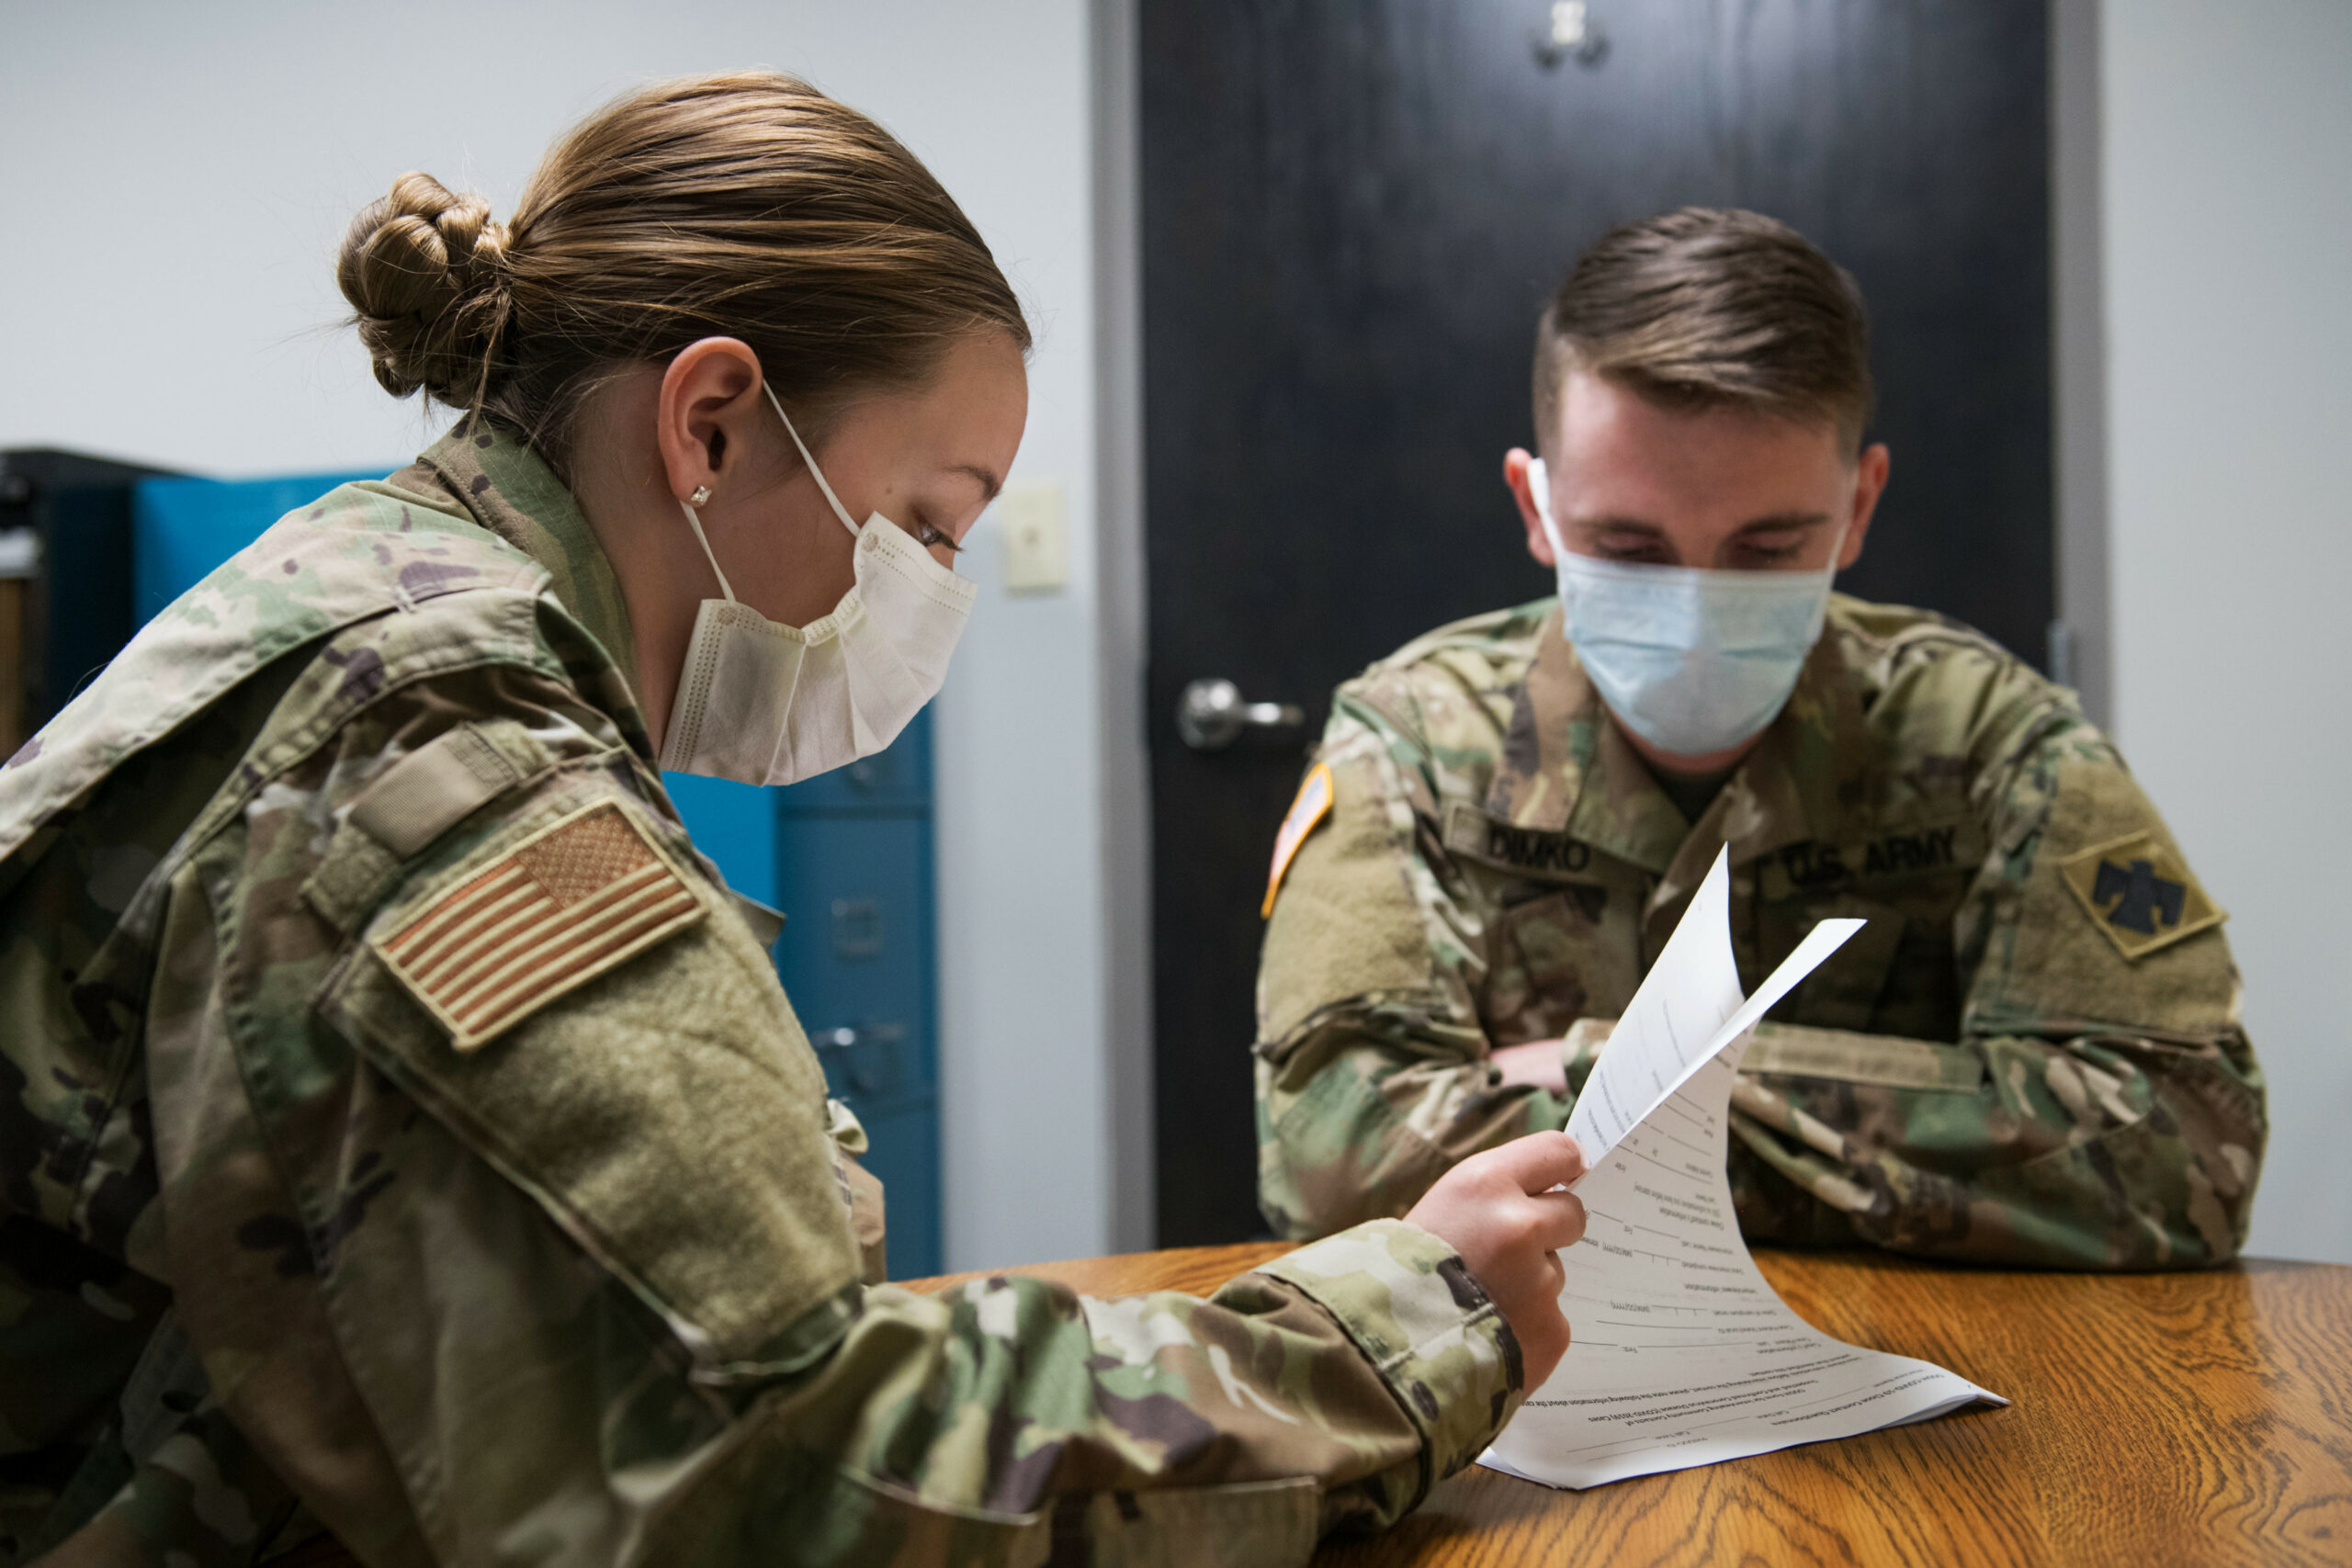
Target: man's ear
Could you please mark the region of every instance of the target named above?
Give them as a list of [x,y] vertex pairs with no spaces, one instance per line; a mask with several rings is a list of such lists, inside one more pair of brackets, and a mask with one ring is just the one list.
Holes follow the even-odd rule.
[[1859,559],[1879,500],[1888,481],[1892,461],[1889,449],[1883,442],[1867,447],[1857,459],[1856,481],[1851,512],[1837,566],[1839,571],[1849,568]]
[[1542,523],[1541,514],[1532,488],[1534,456],[1523,448],[1514,447],[1508,452],[1504,460],[1503,476],[1521,513],[1528,553],[1547,569],[1555,566],[1555,556]]
[[715,337],[700,340],[677,352],[663,373],[657,407],[657,440],[670,492],[683,502],[702,487],[718,495],[738,473],[761,405],[762,370],[756,353],[738,339]]

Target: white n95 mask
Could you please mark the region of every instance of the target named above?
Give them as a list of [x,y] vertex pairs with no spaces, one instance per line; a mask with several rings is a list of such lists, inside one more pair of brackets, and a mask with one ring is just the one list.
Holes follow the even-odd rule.
[[1564,634],[1614,716],[1638,737],[1669,755],[1702,756],[1736,747],[1767,727],[1785,705],[1824,624],[1835,566],[1814,571],[1740,571],[1605,561],[1566,551],[1553,522],[1546,467],[1536,458],[1528,476],[1542,523],[1555,553]]
[[978,593],[975,586],[939,563],[910,535],[876,512],[861,530],[836,496],[771,389],[763,388],[832,511],[854,538],[854,584],[827,615],[800,628],[774,622],[735,599],[692,506],[680,503],[722,590],[723,599],[702,601],[679,681],[660,759],[662,768],[756,784],[787,784],[841,766],[887,748],[940,687]]

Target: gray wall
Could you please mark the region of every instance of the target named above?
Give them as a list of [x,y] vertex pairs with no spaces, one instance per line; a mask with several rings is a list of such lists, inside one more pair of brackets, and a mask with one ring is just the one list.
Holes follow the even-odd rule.
[[2352,1183],[2343,1156],[2352,1115],[2352,918],[2346,914],[2343,804],[2352,771],[2352,666],[2343,633],[2352,585],[2352,6],[2340,0],[2129,0],[2101,7],[2109,579],[2112,596],[2113,724],[2120,744],[2221,906],[2245,982],[2245,1019],[2268,1074],[2274,1137],[2259,1189],[2252,1246],[2259,1253],[2352,1263]]
[[[1122,48],[1130,0],[821,5],[812,1],[333,7],[227,0],[201,7],[112,2],[0,11],[0,445],[53,442],[231,474],[400,461],[432,432],[376,390],[337,317],[329,264],[344,221],[403,168],[423,167],[509,203],[539,150],[563,123],[645,75],[761,62],[799,71],[893,126],[962,198],[1027,299],[1040,332],[1031,424],[1015,478],[1068,487],[1072,587],[1044,598],[1001,593],[990,539],[969,558],[987,592],[940,711],[948,1262],[961,1268],[1144,1245],[1148,1163],[1140,1107],[1146,818],[1136,741],[1141,602]],[[2346,660],[2334,633],[2352,576],[2352,7],[2335,0],[2140,0],[2103,7],[2061,0],[2059,102],[2063,580],[2094,695],[2231,921],[2252,1030],[2271,1076],[2276,1136],[2256,1213],[2257,1251],[2352,1261],[2352,1187],[2334,1155],[2352,1117],[2352,980],[2331,808],[2352,768]]]
[[893,127],[965,204],[1022,293],[1038,333],[1030,425],[1012,481],[1061,483],[1069,501],[1071,587],[1061,594],[1010,596],[999,590],[996,539],[966,557],[985,592],[938,711],[947,1262],[956,1268],[1097,1253],[1113,1246],[1102,946],[1101,703],[1092,518],[1096,448],[1090,35],[1084,0],[968,6],[940,0],[843,6],[808,0],[343,5],[219,0],[201,6],[95,0],[70,6],[0,5],[0,445],[58,444],[228,475],[403,463],[435,430],[372,383],[331,283],[333,251],[350,215],[410,167],[482,190],[506,211],[538,153],[562,127],[612,94],[653,75],[762,64],[796,71]]

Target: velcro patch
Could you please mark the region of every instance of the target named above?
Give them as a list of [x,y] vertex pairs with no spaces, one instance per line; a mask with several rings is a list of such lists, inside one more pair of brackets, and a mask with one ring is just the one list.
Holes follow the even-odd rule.
[[443,893],[371,945],[414,998],[447,1028],[458,1051],[475,1050],[538,1009],[692,924],[706,912],[699,899],[620,806],[606,800],[577,809],[518,843],[477,874]]
[[2079,905],[2129,963],[2219,924],[2226,918],[2177,857],[2151,831],[2143,830],[2087,848],[2058,863],[2061,876]]
[[1451,852],[1540,879],[1586,873],[1592,860],[1591,846],[1563,832],[1521,827],[1491,816],[1468,802],[1457,800],[1447,803],[1442,823],[1442,840]]
[[420,852],[464,818],[521,780],[526,771],[508,759],[477,726],[458,726],[393,764],[353,801],[348,819],[395,855],[405,859]]
[[1270,918],[1283,877],[1308,834],[1331,809],[1335,800],[1335,785],[1329,763],[1318,763],[1307,775],[1277,833],[1267,888],[1261,907],[1261,919]]

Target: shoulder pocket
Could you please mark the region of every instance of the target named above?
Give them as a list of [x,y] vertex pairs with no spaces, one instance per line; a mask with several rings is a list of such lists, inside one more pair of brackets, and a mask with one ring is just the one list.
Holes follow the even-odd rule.
[[1260,1039],[1279,1043],[1324,1005],[1373,992],[1428,988],[1432,979],[1432,961],[1424,913],[1415,896],[1410,859],[1389,819],[1387,796],[1371,763],[1344,758],[1330,765],[1333,803],[1318,828],[1297,847],[1272,908],[1261,952],[1259,1005]]
[[354,931],[398,883],[403,867],[469,817],[507,791],[542,773],[559,760],[519,722],[502,720],[463,723],[390,764],[353,799],[301,894],[315,910],[345,932]]
[[644,827],[613,798],[580,806],[514,841],[467,875],[408,909],[368,938],[368,945],[418,1002],[445,1027],[457,1051],[474,1051],[539,1010],[701,920],[707,911],[684,875],[655,849]]
[[[321,990],[319,1013],[491,1164],[532,1196],[588,1253],[662,1315],[711,1382],[789,1371],[823,1354],[853,1314],[860,1266],[839,1164],[827,1131],[822,1075],[764,955],[739,919],[707,918],[718,895],[674,856],[645,812],[595,776],[562,775],[456,861],[426,874],[374,919]],[[563,846],[551,865],[531,865],[533,846]],[[450,980],[451,966],[471,964],[471,980]],[[594,843],[567,843],[587,825]]]
[[2158,1035],[2176,1040],[2212,1041],[2237,1025],[2237,976],[2216,909],[2195,879],[2150,801],[2121,766],[2102,760],[2069,757],[2059,763],[2048,819],[2015,897],[2015,934],[2000,933],[1979,977],[1977,1006],[1999,1020]]

